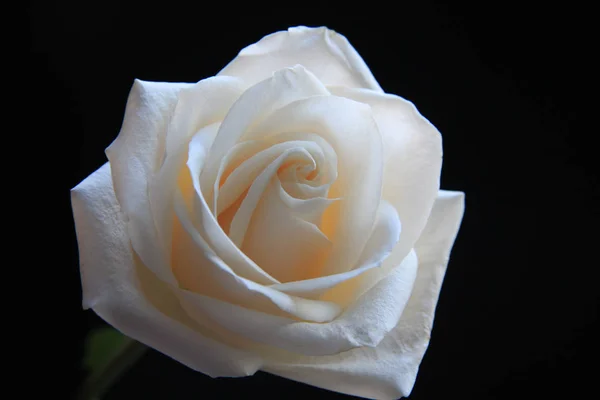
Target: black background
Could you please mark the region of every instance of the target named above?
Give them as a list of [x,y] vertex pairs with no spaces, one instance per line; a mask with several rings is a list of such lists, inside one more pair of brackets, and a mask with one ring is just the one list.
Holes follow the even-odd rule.
[[[52,337],[40,345],[47,354],[44,391],[52,397],[69,398],[84,374],[80,365],[86,331],[103,323],[90,311],[82,312],[76,241],[68,191],[105,162],[104,150],[119,132],[126,100],[133,79],[194,82],[217,73],[239,50],[269,33],[296,25],[327,26],[345,35],[363,57],[384,90],[408,98],[442,132],[444,143],[443,188],[466,192],[466,211],[441,294],[431,341],[410,399],[561,399],[584,398],[597,379],[597,279],[598,259],[591,256],[597,247],[598,181],[591,168],[597,154],[593,139],[599,131],[582,123],[598,117],[585,106],[598,102],[592,88],[592,25],[582,18],[591,11],[583,9],[544,11],[488,5],[488,9],[426,5],[394,10],[377,8],[377,16],[326,16],[314,11],[301,18],[295,9],[233,19],[228,12],[209,12],[200,4],[167,10],[149,5],[129,10],[117,1],[79,2],[34,3],[29,7],[31,72],[27,81],[33,86],[35,116],[27,121],[48,159],[36,183],[57,205],[44,212],[44,226],[51,227],[48,244],[52,248],[51,293],[44,299],[49,304],[36,305],[38,318],[51,318],[44,326]],[[253,398],[351,398],[262,373],[239,379],[209,379],[152,350],[110,392],[106,399]],[[388,21],[381,20],[382,14],[391,14]],[[57,311],[45,314],[45,306]]]

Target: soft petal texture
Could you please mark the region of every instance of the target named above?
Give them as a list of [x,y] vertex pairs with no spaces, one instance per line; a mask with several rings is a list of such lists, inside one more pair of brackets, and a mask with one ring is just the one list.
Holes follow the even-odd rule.
[[442,161],[442,144],[441,135],[433,125],[420,114],[413,104],[395,95],[385,94],[363,89],[353,89],[338,87],[328,87],[332,94],[349,98],[369,105],[371,109],[383,141],[384,167],[382,197],[397,209],[402,225],[402,231],[399,243],[380,268],[369,271],[358,279],[345,282],[326,295],[323,299],[334,300],[342,305],[350,304],[354,298],[370,288],[381,279],[406,256],[420,235],[425,225],[438,192]]
[[239,80],[231,77],[212,77],[180,90],[175,108],[167,129],[164,162],[148,184],[148,197],[152,214],[160,241],[160,245],[164,247],[167,254],[171,252],[171,234],[173,215],[172,199],[177,180],[177,174],[184,165],[187,154],[187,146],[192,136],[202,130],[214,140],[220,126],[220,122],[243,91]]
[[289,294],[300,295],[305,298],[318,298],[328,289],[330,289],[346,281],[356,277],[373,268],[379,267],[392,251],[399,239],[401,231],[401,224],[395,208],[385,201],[382,201],[379,206],[377,218],[373,231],[356,265],[352,270],[345,272],[311,279],[281,283],[270,286]]
[[[287,282],[302,279],[306,271],[306,266],[328,252],[331,247],[331,243],[315,224],[301,218],[290,209],[285,203],[286,195],[277,179],[273,179],[255,210],[252,223],[247,232],[242,249],[249,257],[281,282]],[[312,203],[314,211],[318,211],[319,207]],[[323,200],[327,204],[327,199],[318,198],[310,200]],[[304,199],[306,203],[311,202]]]
[[[435,310],[451,249],[458,231],[464,210],[464,194],[459,192],[440,191],[425,229],[416,244],[416,251],[419,261],[417,276],[408,302],[396,327],[374,348],[365,347],[330,356],[314,357],[299,356],[294,359],[267,362],[263,370],[291,379],[319,387],[351,395],[383,400],[390,400],[409,395],[414,385],[419,366],[429,343]],[[397,269],[390,271],[391,277]],[[387,276],[379,284],[385,282]]]
[[320,135],[336,152],[338,163],[338,175],[336,181],[330,187],[329,196],[341,199],[330,206],[324,213],[321,229],[333,243],[331,255],[322,267],[311,272],[307,277],[317,277],[347,271],[353,268],[366,244],[372,230],[381,198],[381,189],[383,168],[382,161],[382,143],[380,134],[368,106],[345,98],[333,96],[315,96],[310,98],[299,100],[279,109],[253,129],[248,132],[244,138],[249,140],[287,132],[309,132]]
[[369,105],[380,132],[383,144],[384,174],[382,197],[393,205],[398,212],[402,223],[402,232],[398,259],[402,260],[414,245],[426,223],[438,191],[442,162],[442,141],[440,133],[430,122],[421,115],[413,104],[398,96],[361,89],[335,88],[331,87],[332,94],[349,98]]
[[85,308],[90,307],[107,322],[128,336],[164,353],[193,369],[211,376],[244,376],[254,374],[262,365],[260,357],[228,346],[205,335],[205,331],[188,317],[166,283],[160,280],[137,259],[131,249],[124,219],[113,190],[110,167],[107,163],[72,190],[72,204],[79,246],[80,266],[84,297],[83,302]]
[[166,144],[166,151],[167,155],[178,149],[180,145],[186,142],[203,127],[214,123],[221,122],[229,111],[231,107],[244,92],[244,82],[237,78],[223,76],[221,77],[213,77],[202,80],[184,89],[179,92],[178,99],[168,130]]
[[[240,166],[254,155],[263,151],[269,146],[263,141],[246,141],[237,144],[230,149],[221,160],[218,171],[213,184],[212,210],[214,215],[218,217],[220,213],[227,211],[230,206],[236,202],[243,190],[227,199],[227,195],[221,193],[221,186],[224,185],[229,176],[234,173]],[[237,191],[238,187],[232,187],[232,191]]]
[[293,142],[286,142],[294,146],[285,150],[275,159],[253,180],[247,193],[231,223],[230,230],[230,238],[240,247],[241,247],[251,220],[257,205],[262,198],[268,185],[273,179],[278,170],[283,167],[284,163],[290,162],[294,163],[309,164],[316,168],[316,163],[314,159],[307,148],[310,145],[319,148],[311,142],[302,143],[301,145]]
[[395,326],[408,300],[417,270],[417,258],[414,251],[389,278],[381,282],[354,305],[333,321],[319,324],[295,321],[289,318],[272,315],[185,291],[180,294],[182,303],[192,317],[200,323],[209,326],[217,325],[250,340],[304,355],[328,355],[335,354],[361,346],[375,347]]
[[289,194],[283,187],[282,182],[278,179],[273,182],[276,187],[273,189],[281,202],[287,207],[294,216],[315,225],[319,226],[323,213],[327,207],[337,200],[325,197],[296,198]]
[[152,220],[148,192],[149,179],[159,166],[162,161],[161,149],[165,147],[165,133],[172,113],[175,107],[180,90],[190,86],[189,84],[148,82],[136,80],[129,95],[122,128],[118,136],[106,151],[111,167],[115,193],[121,207],[126,216],[127,228],[134,249],[148,267],[162,279],[170,283],[176,282],[168,267],[167,253],[160,243],[159,236]]
[[177,194],[175,198],[175,209],[181,229],[176,230],[174,248],[173,267],[182,289],[205,295],[231,303],[245,306],[276,315],[288,315],[303,320],[319,322],[329,321],[335,318],[341,311],[339,307],[332,303],[306,299],[291,296],[237,275],[231,269],[209,246],[206,240],[195,228],[191,223],[181,196]]
[[[265,167],[264,162],[258,163],[252,157],[263,152],[279,155],[274,151],[283,146],[289,146],[289,142],[313,142],[319,146],[319,150],[311,153],[317,163],[316,173],[310,182],[296,174],[296,169],[288,169],[278,172],[283,187],[289,195],[288,206],[290,202],[303,203],[301,200],[321,197],[326,198],[330,185],[337,179],[337,156],[334,150],[323,138],[316,134],[297,132],[283,133],[259,139],[242,141],[231,148],[221,160],[217,174],[213,184],[213,209],[215,216],[228,209],[248,186],[233,184],[229,178],[234,178],[238,175],[249,175],[244,180],[250,181],[252,177],[257,176],[260,170]],[[309,211],[306,205],[302,206],[297,205],[306,211],[312,213],[312,207]],[[230,185],[230,194],[225,193]],[[247,167],[251,167],[252,171],[246,171]],[[271,160],[271,158],[263,158],[263,160]],[[237,177],[238,182],[241,177]]]
[[201,191],[200,184],[200,174],[203,169],[215,132],[207,129],[198,132],[190,142],[188,150],[187,165],[193,188],[192,208],[196,213],[192,216],[195,228],[202,236],[209,246],[235,274],[253,281],[259,284],[271,284],[279,282],[263,270],[240,250],[223,231],[213,213],[209,210],[207,202]]
[[299,64],[303,65],[316,75],[325,84],[338,85],[382,91],[365,62],[344,36],[324,27],[314,28],[300,26],[271,34],[265,37],[258,42],[243,49],[234,60],[229,63],[219,74],[240,77],[250,85],[254,84],[267,78],[275,71]]
[[[194,196],[196,213],[193,219],[185,208],[184,204],[174,206],[183,227],[183,235],[173,242],[180,247],[172,253],[178,255],[183,261],[179,267],[179,274],[186,274],[185,279],[180,279],[181,283],[186,285],[188,289],[203,294],[212,291],[212,296],[227,296],[224,300],[243,305],[246,301],[252,307],[262,310],[270,309],[274,313],[273,305],[281,311],[293,315],[300,319],[318,322],[328,321],[339,315],[340,309],[335,303],[293,297],[262,285],[254,279],[247,279],[233,272],[229,266],[233,261],[239,265],[243,262],[248,262],[247,256],[242,253],[225,234],[210,211],[204,197],[201,193],[199,175],[208,156],[209,141],[205,135],[199,134],[192,139],[189,148],[189,157],[187,163],[195,191]],[[264,282],[271,276],[266,274],[258,277]],[[280,283],[275,280],[268,283]]]
[[[273,162],[285,152],[295,149],[307,149],[310,160],[306,160],[303,162],[313,164],[316,169],[315,155],[323,160],[323,154],[316,144],[310,141],[286,141],[269,147],[252,155],[238,166],[227,178],[219,189],[218,203],[218,210],[225,210],[231,206],[240,195],[250,188],[265,170],[271,167]],[[287,162],[288,158],[284,158],[280,162]],[[253,142],[243,142],[253,144]],[[274,172],[273,173],[277,172],[277,168]]]
[[211,193],[221,160],[240,140],[246,131],[250,129],[276,110],[298,100],[320,95],[329,95],[328,91],[314,75],[298,64],[293,67],[284,69],[273,73],[272,77],[257,84],[246,91],[232,107],[223,121],[210,151],[201,175],[201,190],[198,194],[202,194],[208,199],[212,198]]
[[[292,202],[315,197],[326,197],[330,185],[337,178],[337,156],[329,144],[318,135],[306,133],[295,132],[288,134],[279,134],[264,139],[248,140],[239,143],[232,147],[221,160],[217,175],[213,185],[213,206],[214,214],[217,215],[224,211],[234,203],[234,199],[242,193],[246,186],[238,187],[229,181],[230,176],[234,177],[238,174],[245,174],[251,176],[257,176],[259,170],[264,167],[264,163],[257,163],[252,158],[260,153],[268,150],[272,153],[271,148],[280,148],[290,142],[315,142],[319,147],[319,151],[311,153],[317,163],[317,170],[311,181],[307,181],[303,176],[296,176],[296,169],[287,169],[278,173],[290,196]],[[292,190],[299,185],[307,186],[316,189],[310,193],[304,193],[294,196],[303,190]],[[232,192],[228,195],[219,193],[226,190],[226,186],[231,186]],[[253,166],[252,175],[245,171],[248,166]],[[249,176],[245,179],[250,180]],[[303,207],[307,212],[306,206]]]

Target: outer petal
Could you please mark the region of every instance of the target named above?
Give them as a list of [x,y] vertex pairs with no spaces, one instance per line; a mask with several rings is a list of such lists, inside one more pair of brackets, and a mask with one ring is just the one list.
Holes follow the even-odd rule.
[[464,194],[459,192],[450,192],[440,191],[425,229],[415,247],[420,261],[417,276],[410,299],[396,327],[374,348],[358,348],[334,356],[312,357],[298,357],[293,360],[269,362],[263,370],[291,379],[338,392],[374,399],[396,399],[403,396],[408,396],[413,388],[420,363],[429,344],[435,309],[449,257],[450,251],[459,228],[464,209]]
[[399,246],[403,249],[397,254],[399,263],[414,245],[426,223],[438,191],[442,160],[442,144],[441,135],[433,125],[421,115],[413,104],[398,96],[365,90],[342,88],[331,88],[332,94],[349,98],[369,105],[382,137],[384,162],[384,177],[382,197],[396,207],[402,224],[402,232]]
[[145,264],[162,279],[170,283],[175,283],[174,278],[169,270],[165,250],[156,244],[161,242],[152,220],[148,191],[149,177],[157,170],[162,160],[162,150],[165,146],[167,126],[176,104],[179,91],[190,84],[145,82],[136,80],[129,95],[124,120],[120,134],[106,151],[112,170],[115,194],[127,219],[129,235],[134,248]]
[[98,315],[125,334],[176,359],[191,368],[212,376],[241,376],[254,374],[262,363],[261,359],[255,355],[227,346],[212,338],[183,311],[177,299],[166,284],[149,271],[132,252],[123,217],[112,186],[110,167],[107,163],[72,190],[72,205],[78,238],[84,307],[92,307]]
[[179,92],[177,104],[173,112],[173,117],[168,128],[168,136],[166,140],[166,154],[173,154],[185,142],[191,138],[198,130],[208,125],[222,121],[231,107],[241,95],[245,89],[244,82],[240,79],[224,76],[220,77],[211,77],[200,81]]
[[365,62],[344,36],[324,27],[314,28],[300,26],[271,34],[265,37],[258,42],[243,49],[234,60],[229,63],[219,74],[239,77],[245,80],[250,86],[269,77],[274,71],[299,64],[303,65],[312,72],[325,84],[338,85],[382,91]]
[[350,303],[354,298],[367,290],[388,274],[390,270],[399,264],[414,246],[426,224],[438,191],[442,160],[442,142],[441,135],[433,125],[419,113],[414,105],[398,96],[380,93],[369,90],[338,87],[328,87],[332,94],[352,99],[369,105],[382,137],[384,164],[382,198],[391,203],[398,212],[402,226],[402,231],[398,244],[380,268],[369,271],[358,280],[348,281],[333,290],[324,297],[328,300],[333,299],[341,305]]
[[302,322],[286,317],[262,312],[187,291],[180,291],[179,295],[189,315],[201,324],[206,324],[210,327],[218,326],[241,337],[255,342],[305,355],[327,355],[336,354],[360,346],[376,346],[395,326],[409,298],[417,269],[417,258],[414,252],[404,260],[402,267],[396,268],[390,275],[389,279],[384,280],[361,298],[356,304],[334,320],[322,323]]
[[192,136],[202,130],[209,131],[213,139],[217,132],[221,122],[233,104],[243,92],[241,80],[229,77],[213,77],[202,80],[180,91],[167,131],[164,155],[164,159],[160,168],[149,183],[148,194],[151,208],[158,233],[167,252],[170,252],[172,220],[172,198],[177,180],[177,174],[185,162],[187,152],[181,149],[186,149]]

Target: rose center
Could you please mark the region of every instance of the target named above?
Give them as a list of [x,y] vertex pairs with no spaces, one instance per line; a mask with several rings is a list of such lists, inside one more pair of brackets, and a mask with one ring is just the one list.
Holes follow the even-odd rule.
[[328,157],[329,148],[323,149],[322,144],[311,140],[288,140],[279,142],[243,142],[233,147],[223,159],[214,186],[212,196],[207,196],[208,200],[213,199],[215,213],[220,226],[235,244],[260,267],[276,279],[283,281],[302,279],[303,272],[325,260],[330,243],[319,227],[322,214],[333,200],[328,198],[328,191],[336,176],[335,157]]

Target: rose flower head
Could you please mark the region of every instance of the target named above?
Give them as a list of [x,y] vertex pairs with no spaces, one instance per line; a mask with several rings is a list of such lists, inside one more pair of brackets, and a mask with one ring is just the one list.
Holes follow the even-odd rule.
[[410,394],[421,361],[428,346],[436,304],[449,257],[463,215],[464,195],[460,192],[439,190],[443,143],[439,132],[408,100],[384,92],[361,57],[344,36],[326,28],[298,27],[272,34],[247,47],[217,75],[192,84],[135,81],[129,95],[121,131],[106,151],[108,162],[72,190],[72,204],[78,241],[84,308],[90,308],[118,330],[192,368],[213,377],[249,376],[260,370],[322,388],[367,398],[394,399]]

